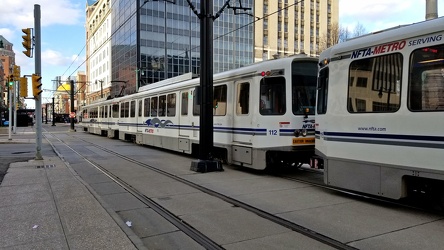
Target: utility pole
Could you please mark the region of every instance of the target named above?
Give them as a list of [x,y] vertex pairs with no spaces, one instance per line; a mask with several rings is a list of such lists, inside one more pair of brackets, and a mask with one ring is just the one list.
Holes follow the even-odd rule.
[[[70,117],[70,130],[71,132],[75,132],[76,131],[74,127],[75,112],[74,109],[74,82],[72,79],[70,82],[70,89],[71,87],[70,96],[71,100]],[[73,115],[74,113],[74,117]]]
[[54,102],[54,97],[52,97],[52,125],[50,126],[56,126],[55,123],[55,117]]
[[230,0],[227,0],[221,9],[214,15],[212,14],[213,6],[213,0],[201,1],[201,13],[198,13],[193,4],[188,0],[187,1],[190,7],[200,20],[200,82],[200,115],[199,119],[200,123],[199,128],[199,159],[191,163],[191,170],[199,172],[219,171],[223,170],[221,162],[214,159],[212,154],[213,150],[213,75],[213,21],[218,18],[225,8],[230,6],[229,5]]
[[213,22],[212,15],[213,5],[212,0],[201,2],[201,14],[200,37],[200,47],[201,73],[200,80],[201,94],[200,117],[199,160],[208,161],[212,159],[211,153],[213,150],[213,115],[212,111],[213,87]]
[[14,77],[13,86],[13,105],[12,110],[14,110],[13,125],[13,134],[16,134],[17,128],[17,104],[18,96],[17,98],[18,90],[17,92],[18,86],[17,81]]
[[12,140],[12,109],[13,102],[12,101],[12,90],[10,86],[8,86],[8,90],[9,96],[8,95],[9,105],[9,113],[8,111],[9,119],[9,123],[8,127],[9,135],[8,140]]
[[[35,36],[34,40],[35,44],[35,74],[41,77],[41,27],[40,20],[41,16],[40,5],[36,4],[34,6],[34,22]],[[36,128],[36,153],[35,160],[44,160],[41,154],[42,140],[42,121],[38,118],[42,116],[41,115],[42,110],[41,107],[42,105],[41,94],[35,97],[35,106]]]
[[[97,80],[96,79],[95,84],[97,84],[97,81],[101,82],[100,83],[100,90],[101,92],[100,97],[103,98],[103,80]],[[137,75],[136,78],[137,80]],[[80,92],[80,89],[79,90]]]

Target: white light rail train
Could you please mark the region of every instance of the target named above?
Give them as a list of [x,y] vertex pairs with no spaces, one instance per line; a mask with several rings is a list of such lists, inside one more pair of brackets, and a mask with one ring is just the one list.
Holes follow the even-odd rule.
[[324,166],[324,182],[329,185],[379,196],[398,199],[411,195],[415,192],[437,194],[444,205],[444,49],[444,17],[399,27],[371,34],[337,44],[322,52],[320,56],[318,84],[315,133],[316,155],[320,157],[319,164]]
[[[254,64],[214,75],[213,88],[214,96],[213,105],[214,157],[228,163],[261,170],[271,165],[300,165],[309,162],[314,152],[314,120],[318,66],[318,59],[304,55],[298,55]],[[85,131],[111,137],[189,154],[197,154],[199,143],[199,118],[200,108],[199,79],[192,79],[189,74],[141,87],[138,93],[106,100],[102,100],[79,108],[78,119]]]

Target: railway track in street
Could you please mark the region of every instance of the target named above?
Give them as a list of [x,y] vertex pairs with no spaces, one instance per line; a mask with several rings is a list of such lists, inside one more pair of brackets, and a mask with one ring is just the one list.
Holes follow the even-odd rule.
[[97,150],[101,151],[125,161],[129,164],[133,164],[162,175],[200,191],[201,192],[217,198],[230,204],[234,207],[240,208],[269,221],[303,235],[321,243],[337,249],[355,249],[355,248],[303,226],[262,210],[233,198],[200,185],[154,166],[132,158],[110,149],[106,147],[74,135],[70,135],[70,138],[60,138],[60,134],[52,134],[52,137],[76,154],[81,157],[91,166],[97,169],[107,176],[116,183],[147,206],[151,208],[199,244],[206,249],[224,249],[220,243],[217,243],[217,239],[211,239],[204,233],[198,230],[190,224],[166,209],[129,183],[90,157],[83,155],[79,150],[74,147],[69,145],[67,141],[74,139],[82,142],[83,148],[88,147],[93,147]]
[[[397,206],[404,208],[417,210],[426,212],[435,213],[443,213],[443,207],[440,206],[440,204],[436,204],[432,198],[420,193],[417,197],[408,199],[394,200],[377,196],[373,196],[353,191],[346,190],[329,186],[325,184],[322,179],[323,173],[324,172],[316,170],[308,169],[299,169],[290,173],[282,173],[274,171],[272,174],[277,177],[297,182],[319,187],[324,189],[342,193],[353,197],[357,199],[364,200],[370,200],[371,202]],[[305,174],[301,173],[305,171]]]

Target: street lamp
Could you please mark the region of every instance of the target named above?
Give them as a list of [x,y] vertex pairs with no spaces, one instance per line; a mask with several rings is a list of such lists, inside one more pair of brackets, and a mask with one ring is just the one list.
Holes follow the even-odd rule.
[[97,84],[97,81],[101,82],[100,83],[101,97],[102,99],[103,97],[103,80],[99,80],[95,80],[95,84]]

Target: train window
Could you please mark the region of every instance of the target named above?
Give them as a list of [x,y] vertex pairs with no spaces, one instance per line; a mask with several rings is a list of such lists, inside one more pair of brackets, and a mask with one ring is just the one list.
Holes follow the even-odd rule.
[[[317,105],[317,114],[325,114],[327,110],[328,89],[329,75],[329,68],[327,67],[322,69],[321,69],[319,73],[318,84]],[[350,97],[349,100],[351,100]],[[353,85],[348,85],[351,86]]]
[[144,117],[149,117],[150,115],[150,98],[145,98],[144,101]]
[[104,118],[108,118],[108,108],[109,108],[107,104],[105,107],[104,105]]
[[151,100],[151,117],[156,117],[157,115],[157,111],[158,105],[157,100],[158,102],[158,97],[152,97]]
[[412,111],[444,111],[444,45],[439,45],[437,46],[427,47],[415,50],[411,55],[410,66],[408,98],[408,108]]
[[135,117],[135,107],[136,105],[134,100],[130,102],[130,117]]
[[142,100],[138,100],[138,117],[142,117],[142,106],[143,108],[142,104]]
[[102,106],[101,108],[100,106],[100,118],[106,118],[105,115],[105,110],[106,106]]
[[176,114],[176,94],[172,93],[174,94],[169,94],[167,97],[167,116],[175,116]]
[[260,103],[259,101],[260,113],[262,115],[281,115],[285,114],[286,110],[285,97],[286,97],[285,92],[285,78],[280,76],[278,77],[265,77],[261,79],[260,84]]
[[200,87],[196,87],[194,91],[193,92],[193,115],[197,116],[200,115],[200,91],[201,91]]
[[316,95],[316,91],[317,71],[318,67],[316,62],[292,62],[292,111],[294,115],[314,115],[315,111]]
[[[402,74],[402,65],[403,55],[398,53],[363,59],[353,61],[350,65],[349,70],[348,98],[350,99],[347,103],[347,110],[351,113],[387,112],[396,112],[400,106],[400,93]],[[350,85],[351,77],[356,82]]]
[[98,118],[98,107],[93,107],[95,108],[91,108],[89,112],[90,112],[89,116],[91,117],[89,118]]
[[238,115],[243,114],[248,114],[249,112],[249,101],[250,89],[250,85],[247,81],[246,83],[240,83],[237,85],[238,89],[237,90],[237,97],[236,112]]
[[215,86],[213,89],[213,115],[216,116],[222,116],[226,115],[227,97],[227,87],[226,85],[223,85],[219,86]]
[[158,112],[158,116],[166,116],[166,104],[167,106],[166,99],[166,95],[161,95],[163,96],[159,96],[159,103]]
[[121,112],[120,116],[121,118],[125,118],[129,117],[129,102],[125,102],[121,103],[121,110],[120,114]]
[[113,104],[112,107],[112,117],[115,118],[119,118],[119,104]]
[[130,107],[129,102],[125,102],[124,105],[124,111],[125,111],[124,115],[125,113],[124,117],[128,118],[129,116],[129,105]]
[[181,101],[182,99],[181,108],[181,115],[188,115],[188,92],[182,92],[182,97]]

